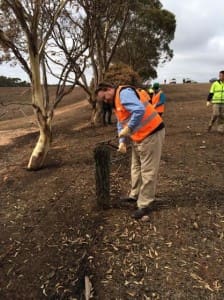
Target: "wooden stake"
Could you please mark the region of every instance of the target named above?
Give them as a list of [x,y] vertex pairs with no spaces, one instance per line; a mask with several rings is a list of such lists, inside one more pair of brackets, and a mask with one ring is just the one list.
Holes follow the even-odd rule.
[[98,207],[101,208],[106,209],[110,207],[110,148],[104,145],[99,145],[95,148],[94,153],[95,162],[96,174],[95,176],[96,180],[96,198]]

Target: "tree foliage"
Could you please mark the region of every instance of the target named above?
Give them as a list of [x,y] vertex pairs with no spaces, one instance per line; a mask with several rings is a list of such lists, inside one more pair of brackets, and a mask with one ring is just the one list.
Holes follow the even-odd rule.
[[[93,114],[91,119],[94,124],[98,124],[102,123],[102,117],[101,108],[96,102],[94,98],[95,97],[94,92],[95,88],[100,81],[104,80],[106,72],[107,72],[110,66],[118,45],[122,36],[128,20],[130,5],[130,0],[110,0],[106,1],[102,0],[78,0],[79,5],[83,8],[84,26],[83,32],[85,33],[86,39],[88,46],[86,53],[89,57],[89,68],[92,75],[91,85],[87,85],[87,81],[84,72],[81,77],[78,84],[83,87],[89,96],[89,100],[94,109]],[[76,67],[79,68],[79,67],[76,63]]]
[[140,76],[128,65],[121,63],[117,63],[119,64],[113,64],[109,69],[105,75],[105,81],[109,82],[115,85],[125,85],[140,86],[142,82]]
[[[85,36],[85,40],[88,44],[86,53],[89,57],[89,67],[93,76],[93,85],[96,86],[99,82],[103,80],[115,54],[118,43],[119,43],[128,20],[129,10],[129,0],[110,0],[106,1],[102,0],[78,0],[79,5],[83,8],[83,32]],[[80,77],[80,85],[85,87],[91,99],[92,95],[92,91],[89,88],[89,86],[83,85],[83,77]]]
[[89,42],[88,51],[91,61],[90,66],[92,70],[93,76],[92,86],[96,86],[100,81],[104,80],[107,72],[112,63],[117,63],[121,62],[129,66],[140,75],[143,80],[157,77],[156,69],[159,63],[172,59],[173,52],[168,46],[173,39],[176,25],[174,15],[166,10],[162,9],[162,4],[157,0],[138,0],[134,1],[130,0],[110,0],[106,1],[100,0],[79,0],[78,2],[84,8],[85,33]]
[[0,87],[27,87],[31,85],[28,83],[29,82],[23,81],[19,78],[13,78],[2,76],[0,76]]
[[160,1],[136,1],[133,9],[130,15],[129,21],[126,27],[120,43],[117,49],[114,59],[115,62],[121,61],[129,65],[144,79],[154,78],[157,77],[156,69],[159,63],[163,63],[169,60],[173,57],[173,52],[169,46],[171,41],[173,40],[176,26],[175,16],[169,11],[162,9]]

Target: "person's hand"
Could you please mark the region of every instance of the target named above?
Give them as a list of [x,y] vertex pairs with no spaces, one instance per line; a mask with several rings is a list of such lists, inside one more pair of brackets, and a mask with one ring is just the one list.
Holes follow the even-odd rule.
[[127,147],[125,143],[121,142],[119,145],[118,150],[117,151],[123,154],[125,154],[127,151]]
[[127,126],[123,128],[120,132],[118,136],[121,137],[126,137],[131,135],[131,129]]
[[207,107],[211,106],[211,102],[209,101],[207,101],[206,104]]

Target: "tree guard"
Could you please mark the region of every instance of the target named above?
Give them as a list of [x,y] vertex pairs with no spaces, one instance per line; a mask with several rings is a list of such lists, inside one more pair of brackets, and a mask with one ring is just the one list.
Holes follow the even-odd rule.
[[95,167],[96,173],[95,171],[96,185],[96,198],[98,207],[101,208],[106,209],[110,207],[110,148],[105,145],[99,145],[94,149]]

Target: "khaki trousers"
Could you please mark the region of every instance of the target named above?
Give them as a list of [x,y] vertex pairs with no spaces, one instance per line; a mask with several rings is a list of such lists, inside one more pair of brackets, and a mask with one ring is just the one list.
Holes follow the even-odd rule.
[[209,126],[212,126],[217,120],[217,130],[221,132],[224,132],[224,104],[213,104],[212,111],[212,115],[211,119],[209,123]]
[[164,128],[150,135],[140,142],[133,142],[132,149],[131,175],[131,191],[129,197],[137,199],[137,204],[138,208],[142,208],[146,207],[155,200],[155,194],[156,190],[157,178],[164,139],[165,137],[165,128]]

